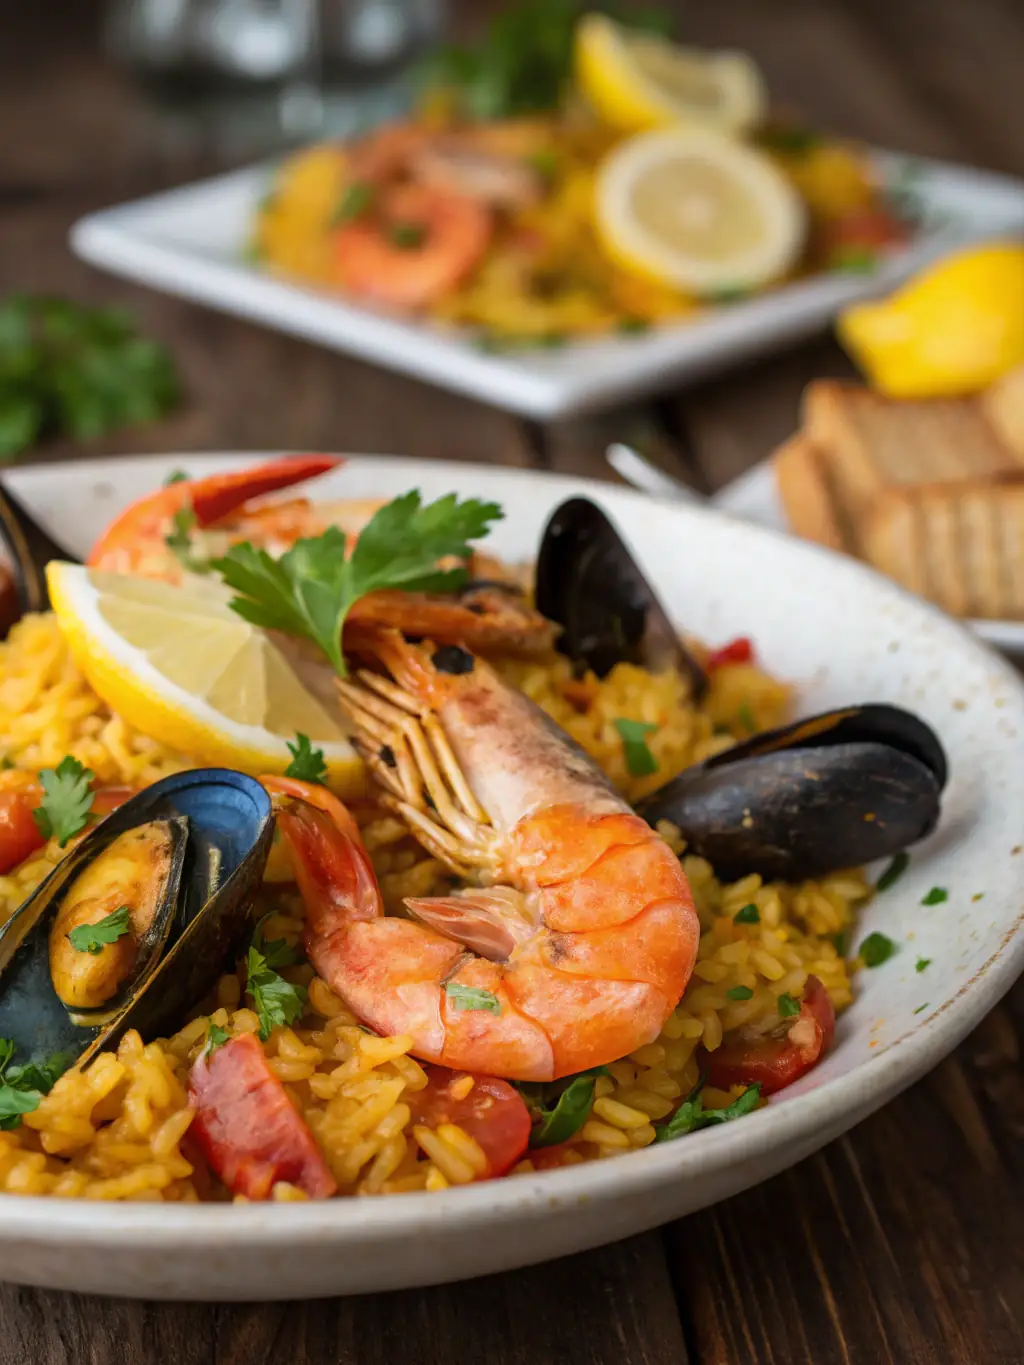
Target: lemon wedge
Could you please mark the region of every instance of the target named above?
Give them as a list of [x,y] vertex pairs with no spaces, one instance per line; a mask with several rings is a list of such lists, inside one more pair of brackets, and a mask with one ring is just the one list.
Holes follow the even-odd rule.
[[747,54],[736,51],[707,52],[674,44],[663,38],[629,31],[602,14],[587,14],[578,22],[574,35],[574,68],[577,87],[601,119],[622,132],[637,132],[670,125],[710,128],[742,134],[762,121],[767,108],[766,84],[758,67]]
[[286,741],[303,732],[323,751],[330,785],[343,793],[362,788],[364,769],[333,714],[324,664],[320,700],[268,634],[244,621],[228,607],[229,592],[219,584],[194,578],[180,586],[54,561],[47,566],[47,582],[53,609],[76,662],[99,697],[146,735],[203,763],[222,764],[252,773],[283,772],[292,759]]
[[605,250],[621,267],[636,275],[701,296],[752,289],[783,276],[799,256],[805,233],[805,212],[800,196],[768,156],[725,135],[708,130],[668,129],[641,134],[616,146],[599,169],[594,200],[595,226]]

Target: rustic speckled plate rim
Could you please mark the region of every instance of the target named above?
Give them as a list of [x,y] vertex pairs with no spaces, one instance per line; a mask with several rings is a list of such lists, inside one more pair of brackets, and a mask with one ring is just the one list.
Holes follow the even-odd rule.
[[[228,1252],[263,1243],[277,1257],[290,1246],[330,1246],[356,1253],[361,1245],[416,1235],[427,1227],[465,1236],[501,1226],[502,1216],[515,1215],[524,1227],[587,1205],[611,1204],[695,1176],[704,1181],[733,1167],[747,1169],[729,1188],[738,1192],[825,1143],[903,1090],[948,1054],[998,1001],[1024,968],[1024,857],[1016,920],[1009,920],[996,951],[950,997],[852,1071],[772,1104],[736,1123],[606,1161],[433,1194],[407,1194],[398,1199],[355,1199],[303,1205],[161,1205],[157,1216],[152,1205],[102,1205],[10,1195],[0,1201],[0,1242],[51,1242],[65,1251],[160,1247],[166,1254],[207,1249]],[[879,593],[940,634],[952,657],[964,655],[983,667],[1006,708],[1003,716],[1024,725],[1024,688],[1014,672],[958,624],[879,577],[864,566],[766,528],[754,527],[716,511],[672,506],[682,531],[697,518],[741,530],[754,546],[793,561],[795,571],[818,572],[826,587],[838,575],[875,599]],[[542,481],[552,498],[581,492],[608,506],[653,505],[641,495],[591,481],[451,463],[354,456],[351,468],[379,470],[383,488],[395,490],[429,474],[476,493],[491,494],[506,482]],[[183,465],[194,471],[241,465],[261,456],[256,452],[229,456],[180,455],[82,463],[66,468],[100,483],[116,475],[122,487],[130,466],[146,477]],[[61,465],[7,475],[16,493],[45,502],[52,494]],[[508,1263],[543,1260],[544,1250],[533,1248]],[[442,1268],[417,1282],[449,1278]],[[56,1274],[52,1282],[69,1283],[76,1277]],[[688,1207],[701,1207],[699,1192]],[[587,1245],[603,1239],[588,1235]]]

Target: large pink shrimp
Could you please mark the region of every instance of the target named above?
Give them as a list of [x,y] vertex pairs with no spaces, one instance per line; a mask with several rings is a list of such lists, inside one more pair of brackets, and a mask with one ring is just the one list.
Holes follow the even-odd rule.
[[365,760],[382,788],[381,801],[404,819],[419,842],[476,888],[444,896],[406,900],[412,919],[385,916],[367,856],[348,812],[329,820],[303,806],[279,812],[280,825],[297,854],[297,877],[307,905],[306,952],[318,972],[360,1018],[382,1033],[410,1034],[416,1056],[454,1068],[522,1080],[549,1080],[614,1060],[653,1040],[681,996],[694,964],[700,930],[688,883],[669,847],[615,794],[595,767],[521,694],[506,685],[488,665],[459,647],[414,646],[392,631],[373,631],[358,642],[391,676],[368,672],[338,686]]

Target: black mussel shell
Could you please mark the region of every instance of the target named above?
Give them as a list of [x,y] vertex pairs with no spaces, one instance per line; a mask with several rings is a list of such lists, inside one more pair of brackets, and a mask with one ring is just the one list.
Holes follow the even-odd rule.
[[44,569],[47,563],[54,559],[73,559],[62,546],[58,545],[34,519],[20,501],[5,486],[0,488],[0,545],[3,562],[0,566],[0,638],[4,637],[24,613],[48,610],[49,602]]
[[540,612],[563,628],[557,647],[574,662],[590,668],[601,678],[618,662],[632,662],[656,671],[674,667],[689,680],[694,695],[698,700],[707,689],[707,677],[702,667],[683,646],[669,616],[610,520],[600,508],[585,498],[572,498],[560,505],[550,517],[542,537],[536,565],[536,605]]
[[796,881],[889,857],[929,834],[937,824],[948,769],[941,743],[924,721],[894,706],[870,705],[831,712],[757,736],[683,773],[639,803],[638,812],[652,824],[665,818],[679,827],[690,851],[708,859],[726,881],[755,872],[767,878]]
[[[60,863],[0,930],[0,1036],[15,1042],[15,1062],[40,1061],[56,1052],[67,1054],[86,1066],[100,1051],[116,1047],[125,1032],[134,1027],[147,1039],[177,1027],[184,1013],[210,989],[245,929],[272,842],[273,823],[270,799],[262,785],[246,775],[226,769],[201,769],[174,775],[151,786],[100,822]],[[184,833],[174,877],[168,881],[161,949],[140,959],[127,987],[97,1023],[70,1011],[57,995],[50,976],[49,931],[62,897],[82,870],[124,832],[154,820],[169,820]]]

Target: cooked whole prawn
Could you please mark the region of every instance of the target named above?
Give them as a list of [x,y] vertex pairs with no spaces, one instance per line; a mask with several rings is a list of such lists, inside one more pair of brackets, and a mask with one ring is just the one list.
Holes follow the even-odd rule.
[[[253,501],[336,468],[345,462],[334,455],[300,455],[284,457],[242,470],[174,482],[133,503],[119,515],[94,544],[87,561],[91,568],[182,582],[189,571],[167,544],[177,514],[188,508],[194,517],[193,545],[198,559],[224,554],[230,545],[247,541],[278,556],[301,538],[320,535],[330,526],[340,527],[353,543],[386,499],[354,499],[314,502],[304,497],[269,503]],[[501,578],[492,559],[475,554],[469,563],[470,580],[454,595],[433,595],[385,590],[358,599],[348,618],[352,626],[381,625],[443,641],[465,640],[472,648],[530,655],[550,648],[555,628],[527,603],[517,582]]]
[[[313,795],[318,812],[300,802],[279,812],[279,824],[296,854],[297,878],[307,906],[306,951],[318,973],[358,1016],[381,1033],[412,1035],[414,1055],[449,1067],[521,1080],[550,1080],[614,1060],[653,1040],[683,993],[695,959],[700,929],[687,880],[670,849],[609,786],[597,769],[523,695],[508,687],[488,665],[459,646],[412,645],[394,631],[362,632],[357,650],[386,669],[337,684],[362,754],[381,788],[380,800],[403,819],[420,843],[474,888],[446,896],[406,899],[412,918],[387,917],[354,821],[327,792]],[[274,790],[300,794],[278,778]]]

